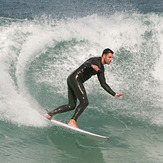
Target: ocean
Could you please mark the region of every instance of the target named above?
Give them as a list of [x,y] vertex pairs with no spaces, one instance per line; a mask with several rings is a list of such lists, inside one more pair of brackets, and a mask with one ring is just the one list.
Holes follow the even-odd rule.
[[[0,0],[0,163],[7,163],[120,163],[163,163],[163,0],[141,0],[137,1],[131,0],[65,0],[11,0]],[[82,129],[109,137],[108,141],[97,141],[68,131],[53,125],[42,116],[46,113],[45,109],[52,110],[63,104],[67,104],[67,84],[66,80],[69,74],[86,60],[92,57],[101,56],[102,51],[106,48],[110,48],[115,52],[113,60],[111,64],[105,66],[105,74],[106,80],[110,87],[116,92],[121,92],[125,94],[123,97],[115,98],[108,94],[100,85],[96,76],[94,76],[88,81],[84,83],[88,95],[89,105],[78,119],[77,125]],[[74,112],[74,111],[67,112],[57,115],[53,118],[61,122],[68,123]]]

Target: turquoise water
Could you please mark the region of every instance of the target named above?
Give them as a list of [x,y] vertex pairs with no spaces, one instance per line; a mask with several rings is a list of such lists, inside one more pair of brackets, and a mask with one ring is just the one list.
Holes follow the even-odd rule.
[[[88,162],[107,163],[119,163],[120,161],[126,163],[159,163],[163,162],[163,77],[163,18],[161,1],[156,3],[149,1],[148,5],[145,0],[137,2],[127,1],[113,2],[115,3],[97,1],[93,2],[80,1],[74,2],[68,1],[67,5],[63,3],[47,1],[27,2],[14,1],[11,3],[8,1],[2,2],[0,17],[0,95],[0,161],[6,163],[42,163],[47,162],[64,163],[75,162],[84,163]],[[109,136],[109,140],[105,141],[96,141],[67,131],[53,125],[41,115],[45,114],[45,109],[51,110],[63,104],[67,104],[67,93],[66,78],[70,73],[87,59],[94,56],[100,56],[102,51],[107,47],[111,48],[115,53],[113,61],[109,66],[105,66],[106,81],[115,92],[122,92],[126,95],[121,98],[115,98],[106,93],[100,86],[97,78],[93,77],[85,83],[89,101],[89,105],[80,117],[78,121],[78,126],[83,129],[89,131],[99,134]],[[54,119],[67,123],[74,112],[73,111],[54,116]],[[77,6],[83,5],[82,9]]]

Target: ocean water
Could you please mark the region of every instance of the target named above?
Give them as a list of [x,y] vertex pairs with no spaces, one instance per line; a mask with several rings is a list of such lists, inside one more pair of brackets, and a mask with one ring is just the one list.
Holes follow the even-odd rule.
[[[65,1],[61,0],[48,0],[44,1],[40,0],[35,1],[31,0],[0,0],[0,162],[7,163],[89,163],[163,163],[163,0],[143,0],[138,1],[130,0],[121,0],[117,1],[103,0],[78,1],[69,0]],[[111,137],[106,141],[96,141],[64,130],[52,124],[42,116],[46,112],[45,109],[51,110],[63,104],[67,104],[67,89],[66,82],[67,76],[87,59],[94,56],[100,56],[103,49],[110,47],[115,53],[113,61],[109,66],[105,66],[105,74],[107,82],[115,92],[122,92],[126,95],[120,98],[115,98],[106,93],[100,86],[96,76],[93,77],[84,84],[86,88],[89,101],[89,105],[80,117],[78,121],[78,126],[85,130]],[[54,119],[67,123],[75,111],[65,113],[54,116]]]

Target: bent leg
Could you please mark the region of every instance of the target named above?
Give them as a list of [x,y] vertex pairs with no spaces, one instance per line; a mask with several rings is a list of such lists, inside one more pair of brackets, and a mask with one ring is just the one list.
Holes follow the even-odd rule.
[[72,115],[72,120],[73,118],[76,122],[78,118],[88,105],[88,100],[86,92],[84,86],[82,82],[77,81],[76,85],[73,86],[73,89],[77,98],[79,99],[80,103],[76,109],[76,110],[73,116]]
[[68,83],[68,97],[69,103],[67,105],[63,105],[57,108],[52,111],[47,113],[48,114],[52,117],[53,116],[56,114],[65,112],[75,109],[76,104],[77,100],[76,96],[74,92],[70,86],[69,85]]

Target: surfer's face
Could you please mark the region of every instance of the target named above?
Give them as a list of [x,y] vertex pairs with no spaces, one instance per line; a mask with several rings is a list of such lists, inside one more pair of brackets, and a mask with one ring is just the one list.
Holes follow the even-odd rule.
[[104,58],[105,65],[106,64],[110,64],[113,58],[113,54],[112,53],[108,53],[108,54],[103,56]]

